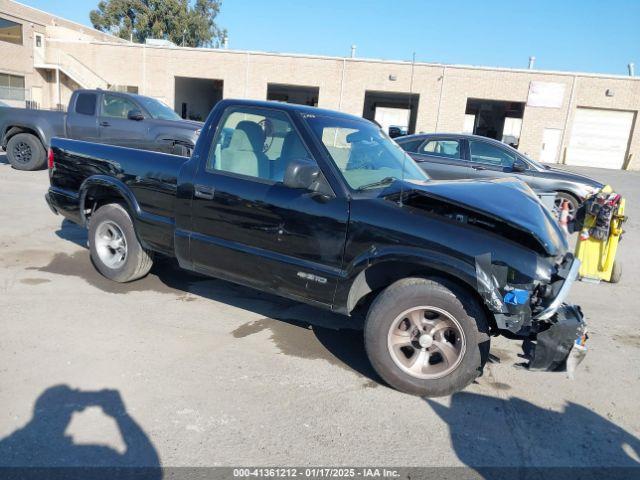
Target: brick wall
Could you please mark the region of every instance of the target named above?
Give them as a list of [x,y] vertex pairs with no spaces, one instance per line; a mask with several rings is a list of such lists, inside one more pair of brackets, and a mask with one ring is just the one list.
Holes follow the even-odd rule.
[[[559,108],[525,106],[519,149],[534,158],[539,158],[544,128],[563,129],[561,153],[569,142],[574,112],[577,107],[590,107],[633,111],[637,115],[640,108],[640,78],[633,78],[462,66],[449,66],[404,62],[215,50],[145,46],[116,40],[111,42],[70,40],[66,36],[64,40],[48,39],[48,48],[59,48],[71,54],[111,84],[137,86],[140,93],[160,98],[170,105],[174,105],[174,82],[176,76],[223,80],[223,98],[266,99],[267,83],[276,83],[319,87],[319,106],[362,116],[366,90],[419,94],[416,131],[441,131],[461,132],[468,98],[509,101],[527,103],[531,81],[543,81],[565,85],[563,101]],[[45,82],[44,77],[33,73],[32,39],[25,31],[25,47],[0,45],[0,71],[27,71],[32,83]],[[640,125],[636,120],[629,144],[629,152],[634,155],[630,168],[640,169]],[[0,0],[0,12],[6,12],[8,7],[15,14],[17,5],[7,0]],[[63,86],[64,98],[70,93],[68,86]],[[613,96],[604,95],[608,89],[614,92]],[[74,24],[68,22],[64,27],[71,28]],[[49,86],[44,92],[53,92]]]

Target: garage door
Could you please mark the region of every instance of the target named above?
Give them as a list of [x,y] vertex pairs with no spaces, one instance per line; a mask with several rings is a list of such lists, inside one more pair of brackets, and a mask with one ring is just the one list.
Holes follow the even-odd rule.
[[566,163],[570,165],[587,166],[615,169],[621,169],[624,163],[634,116],[633,112],[583,108],[577,108],[575,116],[569,146],[567,150],[567,156]]

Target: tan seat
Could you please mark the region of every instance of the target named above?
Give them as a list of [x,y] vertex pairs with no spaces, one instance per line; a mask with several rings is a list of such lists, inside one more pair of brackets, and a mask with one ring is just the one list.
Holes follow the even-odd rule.
[[233,133],[228,147],[222,150],[219,170],[256,177],[261,176],[262,170],[261,165],[268,160],[263,152],[265,137],[263,130],[257,123],[245,120],[238,123]]

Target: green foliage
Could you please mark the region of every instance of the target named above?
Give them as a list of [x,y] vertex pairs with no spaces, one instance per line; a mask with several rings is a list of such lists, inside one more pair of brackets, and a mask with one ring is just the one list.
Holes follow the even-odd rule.
[[103,0],[98,3],[97,9],[90,12],[90,19],[94,28],[128,40],[133,37],[134,41],[142,43],[148,38],[159,38],[169,40],[180,46],[198,47],[219,46],[226,35],[226,30],[220,30],[215,22],[215,18],[219,12],[222,0],[197,0],[191,2],[187,0]]

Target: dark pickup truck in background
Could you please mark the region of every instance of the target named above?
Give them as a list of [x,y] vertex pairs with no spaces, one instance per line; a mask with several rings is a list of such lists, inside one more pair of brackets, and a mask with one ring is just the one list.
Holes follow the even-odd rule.
[[78,90],[73,93],[66,113],[62,112],[0,107],[0,147],[6,148],[8,160],[14,168],[25,170],[38,170],[46,167],[46,152],[52,137],[67,138],[158,151],[188,156],[192,151],[203,123],[181,119],[172,109],[154,98],[132,94],[98,90]]
[[354,116],[310,107],[270,102],[223,100],[211,112],[190,159],[154,152],[54,138],[49,155],[50,188],[45,198],[52,210],[89,229],[90,258],[102,275],[117,282],[133,281],[149,273],[156,253],[176,257],[181,267],[322,307],[346,315],[365,314],[364,343],[373,368],[389,385],[409,393],[432,396],[446,395],[465,387],[481,374],[489,353],[490,337],[497,334],[522,341],[528,369],[557,370],[564,366],[577,340],[585,339],[581,309],[564,303],[579,267],[557,222],[528,186],[515,179],[464,181],[431,181],[412,159],[373,123]]

